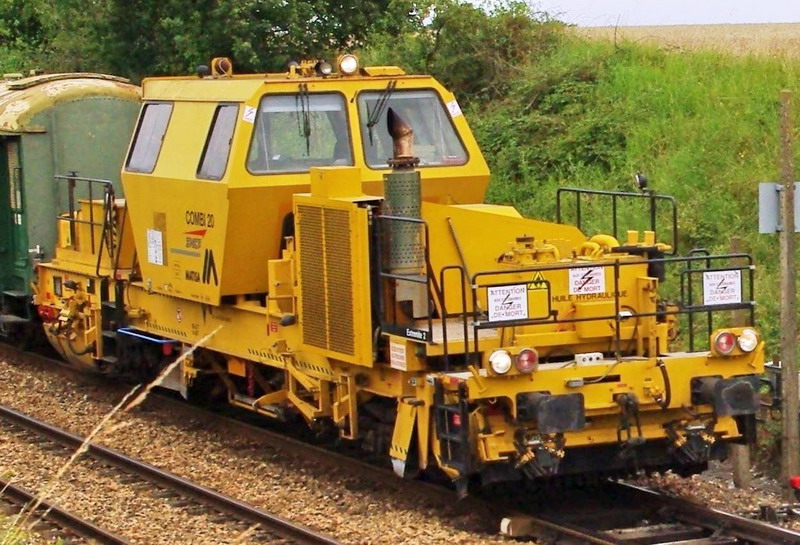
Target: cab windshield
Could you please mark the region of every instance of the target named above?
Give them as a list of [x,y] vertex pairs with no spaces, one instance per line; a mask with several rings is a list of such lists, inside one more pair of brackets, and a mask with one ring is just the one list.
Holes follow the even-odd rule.
[[353,160],[348,126],[346,121],[344,97],[339,94],[320,94],[300,93],[295,95],[266,95],[261,100],[255,121],[255,126],[247,161],[247,168],[251,173],[260,174],[295,172],[307,172],[312,166],[353,165]]
[[448,112],[436,93],[432,90],[395,91],[391,86],[382,91],[364,92],[358,95],[360,125],[366,163],[370,168],[388,168],[388,160],[392,157],[393,147],[386,120],[388,109],[392,108],[414,130],[414,155],[420,158],[420,166],[437,166],[464,165],[467,160],[467,154],[462,143],[458,137]]

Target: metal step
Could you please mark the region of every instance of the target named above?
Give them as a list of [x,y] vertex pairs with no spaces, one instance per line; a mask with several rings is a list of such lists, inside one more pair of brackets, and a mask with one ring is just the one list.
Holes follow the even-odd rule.
[[102,337],[107,339],[116,340],[117,338],[117,334],[116,330],[103,330],[102,333]]
[[29,323],[30,321],[29,319],[10,314],[0,314],[0,324],[5,325],[18,324]]
[[106,355],[98,359],[101,361],[109,365],[115,365],[118,360],[119,359],[115,356],[110,355]]
[[31,295],[27,293],[19,290],[4,290],[3,295],[16,298],[22,298],[22,299],[26,298],[30,296]]

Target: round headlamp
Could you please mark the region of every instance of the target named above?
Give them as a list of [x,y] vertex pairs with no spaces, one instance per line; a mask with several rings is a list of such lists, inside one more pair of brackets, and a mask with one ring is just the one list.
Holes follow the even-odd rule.
[[512,356],[505,350],[496,350],[489,355],[489,362],[493,372],[500,375],[505,374],[511,369],[512,363]]
[[518,372],[527,374],[533,372],[538,364],[538,355],[535,350],[526,348],[520,351],[516,357],[515,364]]
[[339,71],[343,74],[347,75],[351,75],[355,73],[359,68],[359,64],[358,60],[356,56],[351,54],[346,54],[339,57],[338,61],[338,65]]
[[740,349],[745,352],[752,352],[758,346],[759,340],[757,332],[753,329],[747,328],[742,331],[737,340]]
[[314,68],[316,73],[321,76],[326,76],[330,75],[333,71],[333,67],[328,61],[321,60],[316,63]]
[[733,333],[726,331],[721,331],[715,337],[713,343],[715,351],[721,355],[729,355],[734,349],[736,345],[736,339]]

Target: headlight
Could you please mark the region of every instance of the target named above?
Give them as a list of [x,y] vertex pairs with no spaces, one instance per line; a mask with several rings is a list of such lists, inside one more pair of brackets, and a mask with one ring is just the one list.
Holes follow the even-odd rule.
[[323,60],[319,60],[314,67],[317,74],[321,76],[326,76],[330,75],[333,71],[332,65],[328,62]]
[[506,373],[511,369],[512,363],[511,355],[505,350],[494,350],[489,357],[489,362],[494,373],[502,375]]
[[346,54],[339,57],[338,62],[339,71],[343,74],[348,75],[352,75],[357,71],[359,67],[359,63],[357,57],[351,54]]
[[753,351],[757,346],[759,342],[758,334],[755,330],[747,328],[749,329],[744,329],[738,338],[738,344],[741,350],[748,353]]
[[533,372],[538,363],[538,355],[535,350],[526,348],[520,351],[520,352],[516,357],[515,364],[518,372],[527,374]]
[[724,331],[717,334],[713,341],[713,345],[716,352],[721,355],[729,355],[734,349],[736,345],[736,339],[732,332]]

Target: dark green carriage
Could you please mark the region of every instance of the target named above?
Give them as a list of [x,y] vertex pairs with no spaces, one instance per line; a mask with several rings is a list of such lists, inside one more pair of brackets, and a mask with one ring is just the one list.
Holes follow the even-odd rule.
[[[0,81],[0,334],[11,334],[31,319],[31,282],[37,260],[51,260],[57,240],[57,215],[69,209],[67,183],[53,177],[75,171],[81,177],[99,178],[112,181],[118,197],[123,196],[119,173],[139,109],[140,89],[123,79],[96,74],[49,74]],[[89,195],[76,195],[83,199]]]

